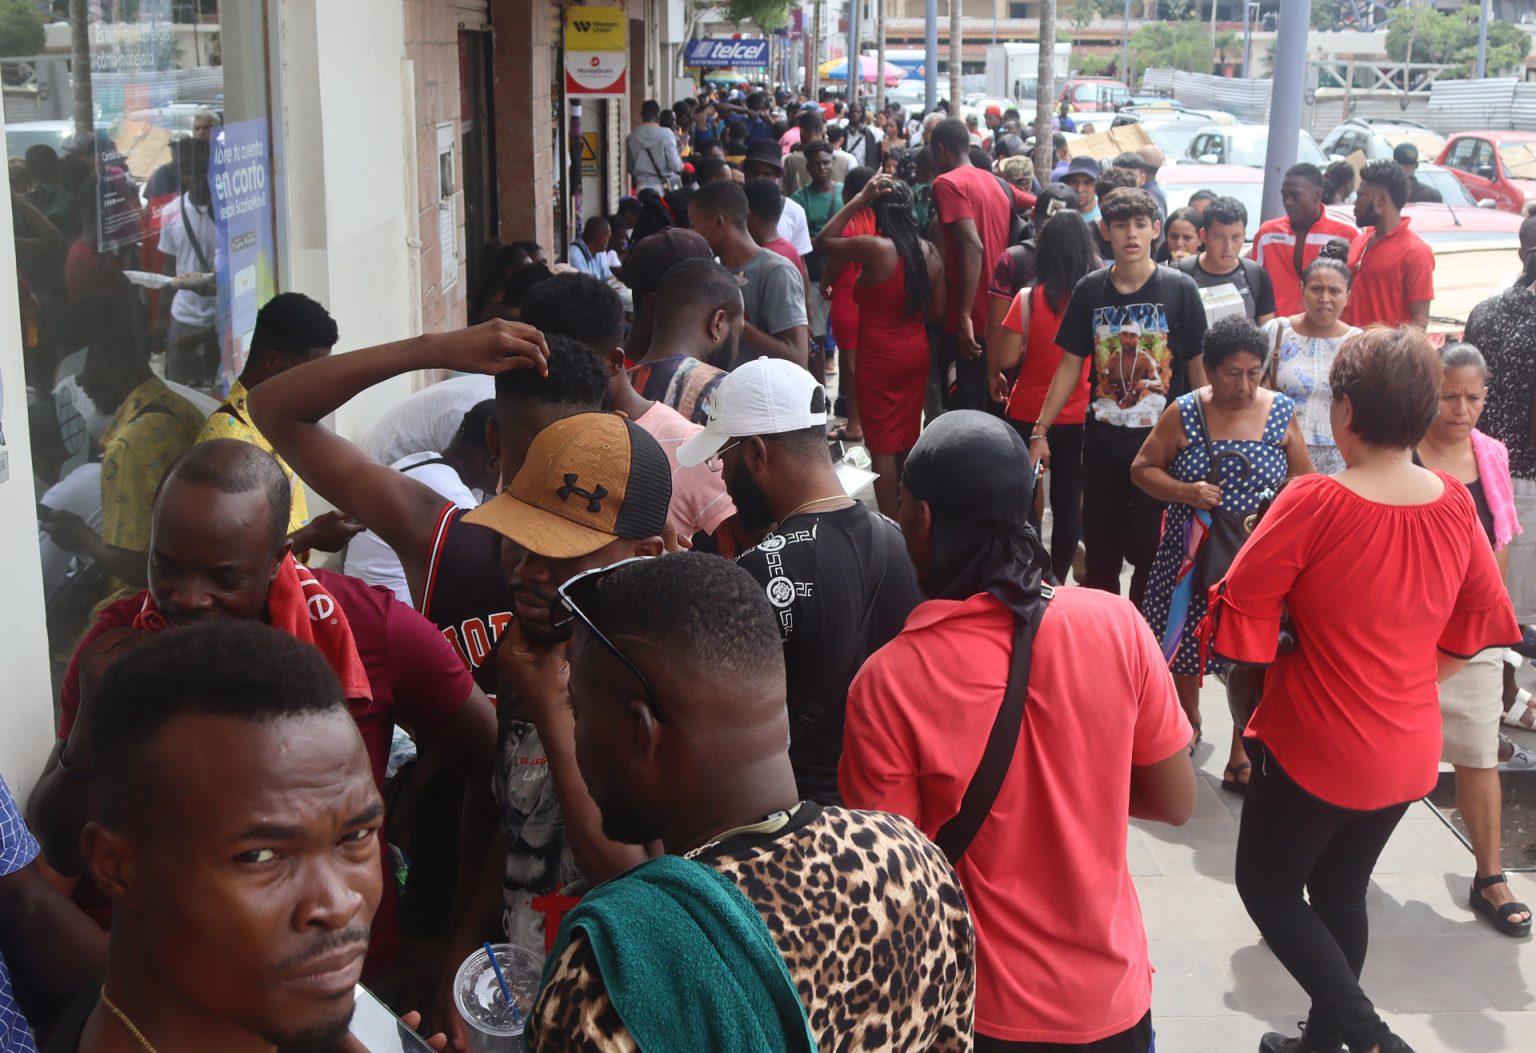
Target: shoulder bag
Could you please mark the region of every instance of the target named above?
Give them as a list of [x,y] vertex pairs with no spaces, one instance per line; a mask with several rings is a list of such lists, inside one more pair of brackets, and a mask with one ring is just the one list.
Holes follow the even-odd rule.
[[1010,661],[1010,671],[1002,702],[994,720],[982,757],[963,797],[959,811],[938,830],[933,840],[953,865],[958,864],[989,815],[1013,761],[1021,730],[1030,677],[1033,641],[1054,589],[1042,583],[1042,598],[1028,619],[1017,619]]
[[[1194,586],[1202,595],[1224,577],[1243,544],[1256,526],[1260,515],[1273,498],[1272,493],[1261,506],[1260,511],[1248,516],[1242,516],[1218,507],[1209,510],[1211,521],[1208,534],[1199,551]],[[1235,459],[1243,462],[1245,477],[1253,470],[1246,454],[1234,450],[1218,455],[1211,440],[1202,401],[1197,391],[1190,394],[1195,404],[1203,443],[1210,463],[1206,482],[1220,486],[1219,460]]]

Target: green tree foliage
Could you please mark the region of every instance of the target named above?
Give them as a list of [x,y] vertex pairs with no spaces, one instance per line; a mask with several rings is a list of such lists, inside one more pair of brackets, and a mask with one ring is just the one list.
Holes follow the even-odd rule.
[[0,0],[0,55],[11,56],[32,56],[42,52],[45,45],[45,33],[41,16],[33,6],[25,0]]
[[[1475,72],[1479,9],[1475,4],[1448,14],[1424,4],[1394,10],[1389,17],[1389,28],[1385,46],[1389,58],[1396,62],[1406,61],[1411,38],[1413,50],[1412,62],[1452,65],[1456,67],[1440,75],[1440,79],[1471,76]],[[1531,51],[1531,37],[1516,25],[1494,19],[1488,27],[1487,71],[1490,75],[1517,67]]]
[[1094,0],[1070,0],[1064,12],[1075,27],[1081,29],[1090,25],[1098,11],[1098,3]]
[[1086,77],[1100,77],[1106,75],[1114,64],[1114,60],[1108,56],[1084,52],[1073,56],[1073,65],[1077,74]]
[[1218,62],[1224,65],[1240,56],[1242,49],[1242,38],[1235,32],[1228,30],[1222,30],[1217,33],[1214,44]]
[[1151,67],[1180,69],[1188,72],[1209,73],[1213,67],[1213,54],[1208,29],[1197,23],[1158,23],[1143,24],[1131,37],[1130,48],[1133,70],[1144,70]]
[[1188,21],[1197,17],[1197,7],[1196,0],[1161,0],[1158,12],[1160,19],[1167,21]]
[[770,32],[786,27],[789,23],[790,0],[727,0],[722,6],[727,20],[737,25],[749,22],[753,23],[763,31]]

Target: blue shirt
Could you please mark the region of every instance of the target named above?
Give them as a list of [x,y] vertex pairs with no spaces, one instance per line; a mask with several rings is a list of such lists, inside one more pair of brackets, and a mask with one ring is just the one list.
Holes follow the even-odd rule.
[[[40,852],[39,845],[25,824],[4,781],[0,777],[0,877],[8,876],[31,864]],[[37,1048],[28,1023],[15,999],[9,974],[4,957],[0,953],[0,1053],[37,1053]]]
[[594,254],[584,242],[578,239],[572,243],[569,255],[570,264],[583,273],[606,282],[612,278],[612,272],[605,254]]

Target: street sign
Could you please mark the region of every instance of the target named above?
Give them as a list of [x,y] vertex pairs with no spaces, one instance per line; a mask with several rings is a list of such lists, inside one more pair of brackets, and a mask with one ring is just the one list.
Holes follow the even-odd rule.
[[692,67],[767,67],[769,63],[769,42],[764,39],[746,39],[696,38],[689,40],[685,54],[685,65]]
[[627,15],[624,7],[575,6],[567,8],[564,32],[565,54],[565,86],[568,95],[584,97],[627,96]]
[[596,178],[599,174],[598,167],[599,163],[598,146],[599,137],[597,132],[583,132],[580,139],[580,167],[582,176]]

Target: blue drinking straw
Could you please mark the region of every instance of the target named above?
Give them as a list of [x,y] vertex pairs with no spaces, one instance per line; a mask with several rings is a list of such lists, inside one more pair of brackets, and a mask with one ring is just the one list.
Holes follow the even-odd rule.
[[522,1025],[521,1017],[507,983],[494,950],[491,943],[487,941],[483,945],[494,971],[499,986],[508,1006],[511,1010],[514,1025]]

